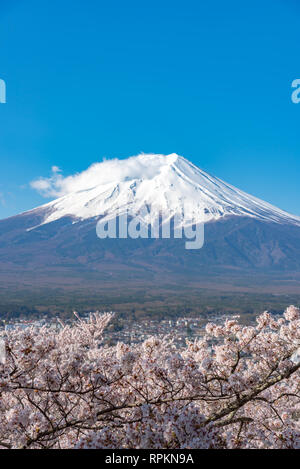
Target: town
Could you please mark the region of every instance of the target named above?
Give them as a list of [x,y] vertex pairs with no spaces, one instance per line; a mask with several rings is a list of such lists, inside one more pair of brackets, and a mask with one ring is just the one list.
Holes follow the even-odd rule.
[[[103,338],[103,345],[113,346],[120,342],[128,344],[137,344],[146,340],[150,337],[154,336],[161,338],[171,335],[175,348],[185,347],[187,339],[191,341],[204,335],[205,331],[205,327],[208,322],[222,323],[229,317],[232,319],[236,316],[220,314],[211,315],[209,321],[203,317],[186,317],[175,319],[145,319],[138,321],[126,320],[116,315],[106,329]],[[16,328],[41,327],[45,326],[50,329],[58,331],[64,325],[71,325],[76,323],[77,319],[68,319],[63,322],[58,318],[51,318],[44,316],[38,319],[22,319],[18,318],[5,321],[0,318],[0,332],[3,331]],[[86,321],[90,315],[84,314],[80,317]]]

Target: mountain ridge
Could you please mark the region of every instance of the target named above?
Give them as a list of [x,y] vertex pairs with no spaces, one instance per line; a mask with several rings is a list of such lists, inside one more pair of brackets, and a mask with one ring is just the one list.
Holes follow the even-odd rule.
[[125,160],[114,160],[116,176],[110,173],[102,183],[101,164],[104,170],[108,162],[98,164],[98,168],[100,183],[95,185],[95,180],[82,182],[80,190],[71,192],[29,212],[33,212],[41,210],[45,212],[45,218],[41,224],[46,224],[67,216],[72,217],[76,220],[84,220],[101,216],[108,214],[112,217],[127,209],[132,216],[136,215],[141,207],[146,205],[151,207],[154,212],[162,211],[171,216],[177,213],[185,213],[185,218],[205,223],[228,216],[247,216],[279,223],[288,223],[300,226],[300,217],[293,215],[242,191],[202,170],[186,159],[176,154],[165,155],[142,154]]

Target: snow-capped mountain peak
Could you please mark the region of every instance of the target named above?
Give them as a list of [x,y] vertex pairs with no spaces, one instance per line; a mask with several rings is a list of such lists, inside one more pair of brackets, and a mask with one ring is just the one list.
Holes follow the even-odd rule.
[[186,159],[176,154],[165,155],[151,154],[142,154],[125,160],[112,160],[95,164],[86,171],[78,175],[65,179],[60,185],[62,196],[43,206],[45,214],[43,224],[49,223],[67,216],[79,221],[102,216],[112,217],[126,209],[133,215],[137,214],[142,206],[151,207],[152,212],[162,212],[168,216],[184,212],[185,219],[193,219],[199,222],[206,222],[230,216],[246,216],[271,222],[294,224],[300,226],[300,217],[294,216],[240,190],[205,172],[197,167]]

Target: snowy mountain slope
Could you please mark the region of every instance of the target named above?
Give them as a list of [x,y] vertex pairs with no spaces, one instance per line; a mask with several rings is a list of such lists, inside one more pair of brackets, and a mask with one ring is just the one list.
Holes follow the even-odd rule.
[[[91,179],[88,175],[80,180],[79,190],[73,191],[35,210],[42,210],[44,214],[41,224],[47,224],[65,217],[71,217],[76,220],[84,220],[105,215],[111,218],[126,210],[135,216],[144,205],[151,206],[152,214],[161,211],[168,217],[178,214],[184,214],[183,225],[185,220],[193,218],[196,222],[207,222],[221,219],[228,216],[245,216],[266,221],[300,226],[300,217],[291,215],[216,178],[203,171],[184,158],[175,154],[167,155],[143,154],[126,160],[115,160],[112,169],[103,162],[98,165],[97,171]],[[31,229],[37,228],[33,225]]]

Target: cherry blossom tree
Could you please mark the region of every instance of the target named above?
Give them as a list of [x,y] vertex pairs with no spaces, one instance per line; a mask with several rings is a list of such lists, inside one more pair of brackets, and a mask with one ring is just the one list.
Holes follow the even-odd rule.
[[205,336],[186,344],[181,350],[176,349],[170,337],[152,337],[140,344],[130,345],[119,343],[115,346],[103,345],[103,333],[113,314],[91,314],[89,320],[78,319],[74,325],[63,326],[57,331],[46,327],[40,328],[14,329],[2,333],[6,351],[6,361],[0,364],[0,448],[167,448],[300,448],[300,362],[296,356],[300,345],[300,310],[291,305],[280,318],[275,318],[267,312],[258,317],[255,326],[242,326],[234,319],[225,321],[223,325],[207,324]]

